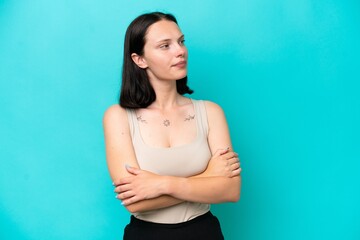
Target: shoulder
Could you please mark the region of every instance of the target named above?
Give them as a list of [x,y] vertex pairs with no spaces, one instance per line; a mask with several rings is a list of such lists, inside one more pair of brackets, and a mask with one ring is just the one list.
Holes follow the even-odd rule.
[[207,112],[221,112],[223,111],[221,107],[221,106],[214,102],[213,101],[196,99],[191,98],[192,101],[195,102],[199,103],[203,103],[205,107]]
[[127,121],[127,114],[126,109],[117,104],[115,104],[111,106],[105,111],[103,118],[103,123],[105,124],[109,124],[113,122],[122,123],[128,122]]
[[207,111],[207,113],[210,117],[212,115],[216,115],[220,114],[223,115],[224,113],[222,107],[216,103],[211,101],[203,100],[205,106]]

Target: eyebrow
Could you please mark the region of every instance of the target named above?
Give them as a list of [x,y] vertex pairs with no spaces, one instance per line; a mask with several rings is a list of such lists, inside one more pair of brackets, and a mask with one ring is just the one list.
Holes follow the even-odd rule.
[[[171,39],[163,39],[158,41],[157,42],[157,43],[171,41]],[[182,35],[178,38],[178,40],[183,38],[186,36],[184,34]]]

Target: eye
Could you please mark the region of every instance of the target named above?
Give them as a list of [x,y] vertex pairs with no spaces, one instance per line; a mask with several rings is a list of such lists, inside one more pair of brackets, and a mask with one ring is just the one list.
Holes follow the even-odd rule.
[[161,50],[162,49],[166,49],[169,48],[169,44],[164,44],[160,45]]
[[183,40],[180,40],[180,43],[179,41],[180,45],[185,45],[185,39],[181,39]]

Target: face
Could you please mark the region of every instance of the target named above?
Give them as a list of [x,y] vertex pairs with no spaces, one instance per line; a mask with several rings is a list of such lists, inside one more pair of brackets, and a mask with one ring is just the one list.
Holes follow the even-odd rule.
[[133,53],[132,57],[135,63],[140,67],[146,69],[149,77],[150,81],[157,80],[178,80],[184,78],[187,74],[187,49],[184,44],[184,36],[176,23],[165,20],[161,20],[151,25],[148,29],[145,39],[144,53],[143,56],[139,56]]

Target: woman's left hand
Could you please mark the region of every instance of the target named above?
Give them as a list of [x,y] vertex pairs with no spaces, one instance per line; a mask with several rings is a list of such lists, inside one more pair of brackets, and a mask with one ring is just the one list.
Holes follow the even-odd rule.
[[162,181],[162,176],[146,171],[139,169],[134,167],[126,166],[127,171],[132,174],[132,176],[120,179],[118,181],[114,181],[115,190],[114,191],[118,193],[116,197],[122,201],[122,205],[129,205],[142,200],[150,199],[158,197],[164,193],[164,181]]

